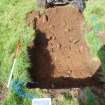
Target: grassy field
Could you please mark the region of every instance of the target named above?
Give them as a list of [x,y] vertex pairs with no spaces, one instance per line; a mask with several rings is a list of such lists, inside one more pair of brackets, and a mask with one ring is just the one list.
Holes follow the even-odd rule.
[[20,46],[21,46],[20,49],[19,53],[17,57],[17,61],[15,67],[14,78],[17,78],[21,76],[23,79],[25,70],[29,65],[27,62],[28,62],[27,54],[26,49],[27,51],[27,46],[32,36],[33,30],[28,27],[27,27],[25,19],[26,18],[25,14],[29,11],[33,10],[35,6],[34,4],[34,0],[27,1],[21,0],[1,0],[0,3],[0,37],[1,35],[0,42],[0,52],[1,50],[0,57],[0,75],[1,73],[0,80],[0,84],[2,84],[6,85],[7,83],[8,78],[11,68],[11,66],[13,62],[15,55],[17,43],[19,42]]
[[[35,9],[35,0],[0,0],[0,86],[6,87],[11,69],[13,64],[14,59],[16,58],[16,63],[14,69],[15,70],[13,74],[13,80],[22,81],[20,84],[24,83],[30,80],[28,77],[27,72],[27,68],[30,66],[29,61],[27,54],[27,47],[29,43],[32,39],[34,34],[34,31],[26,25],[26,13]],[[105,73],[105,65],[103,62],[105,59],[105,53],[103,50],[100,52],[99,52],[103,44],[99,38],[96,35],[98,31],[102,31],[105,30],[105,10],[104,3],[105,5],[105,0],[99,1],[101,0],[91,0],[87,2],[87,4],[86,8],[84,12],[85,22],[86,20],[86,27],[87,25],[90,29],[91,28],[90,32],[86,33],[86,37],[85,37],[88,47],[89,45],[90,50],[94,57],[94,58],[101,59],[102,63],[103,72]],[[30,94],[34,97],[45,97],[42,95],[44,95],[43,91],[39,89],[33,90],[29,90],[22,86],[23,88],[19,90],[20,92],[20,94],[28,91],[28,98],[23,98],[27,96],[26,94],[23,96],[19,97],[12,88],[4,92],[7,94],[5,99],[4,100],[1,105],[31,105],[31,100],[29,99],[30,95]],[[79,101],[76,99],[66,94],[67,95],[62,96],[62,100],[59,102],[59,105],[80,105]],[[87,104],[85,105],[95,105],[94,98],[89,89],[86,89],[84,93],[85,94],[86,92],[87,100]],[[17,45],[19,45],[19,50],[17,56],[16,53]],[[53,101],[54,105],[58,105],[57,101]]]
[[[13,76],[13,80],[19,79],[23,81],[27,81],[27,79],[29,79],[26,72],[27,68],[30,65],[28,61],[27,51],[27,47],[29,43],[29,42],[32,38],[33,34],[33,30],[28,27],[26,23],[26,13],[34,9],[35,7],[35,5],[34,0],[1,0],[0,3],[0,39],[0,76],[0,85],[4,87],[6,87],[8,82],[8,80],[14,59],[16,58],[16,62],[14,70],[15,70]],[[19,99],[13,94],[9,90],[7,91],[8,95],[4,104],[5,105],[18,105]],[[15,56],[17,44],[21,45],[20,46],[19,51],[17,56]]]
[[105,81],[105,62],[104,64],[105,58],[105,49],[102,47],[104,46],[103,43],[98,35],[99,32],[103,32],[105,29],[105,13],[104,15],[105,11],[105,6],[104,8],[105,1],[103,0],[102,1],[98,0],[89,0],[91,1],[87,2],[87,6],[84,12],[84,15],[87,27],[91,28],[90,29],[90,31],[86,32],[85,38],[86,40],[86,42],[90,49],[91,54],[94,56],[94,59],[100,59],[101,63],[102,63],[102,67],[104,79]]

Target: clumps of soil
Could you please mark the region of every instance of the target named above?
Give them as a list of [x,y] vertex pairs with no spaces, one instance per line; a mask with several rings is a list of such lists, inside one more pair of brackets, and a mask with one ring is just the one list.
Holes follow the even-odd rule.
[[[54,79],[54,84],[58,80],[60,81],[61,79],[66,80],[66,79],[70,80],[71,78],[74,79],[84,79],[92,77],[97,72],[101,62],[93,60],[92,56],[90,55],[89,50],[86,45],[84,38],[84,19],[81,13],[76,9],[72,7],[65,6],[61,7],[57,6],[59,7],[55,7],[46,9],[44,14],[40,14],[37,12],[32,12],[27,15],[27,21],[29,25],[33,26],[34,30],[35,28],[36,37],[29,49],[29,56],[32,63],[32,67],[30,71],[31,76],[34,80],[39,82],[42,83],[51,83]],[[63,83],[64,85],[64,80]]]

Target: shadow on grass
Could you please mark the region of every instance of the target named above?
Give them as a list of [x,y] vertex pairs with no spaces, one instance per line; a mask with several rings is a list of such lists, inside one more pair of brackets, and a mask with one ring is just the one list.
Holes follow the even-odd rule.
[[103,45],[98,52],[98,56],[101,62],[100,70],[102,71],[103,78],[102,78],[104,82],[105,80],[105,45]]

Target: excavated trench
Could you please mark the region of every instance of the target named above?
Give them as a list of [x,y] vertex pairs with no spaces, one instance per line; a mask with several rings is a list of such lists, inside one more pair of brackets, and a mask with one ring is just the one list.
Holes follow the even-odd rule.
[[101,62],[97,60],[97,61],[93,59],[93,58],[90,54],[89,49],[86,44],[84,38],[84,19],[82,15],[76,8],[64,6],[62,7],[57,6],[59,7],[55,7],[46,9],[45,13],[40,15],[39,13],[34,11],[27,14],[27,20],[28,24],[34,28],[36,37],[30,45],[28,49],[29,56],[31,64],[32,65],[29,71],[30,76],[34,82],[33,86],[31,87],[49,88],[53,88],[57,89],[61,88],[80,87],[87,86],[100,85],[101,83],[99,79],[99,76],[101,69],[100,70]]

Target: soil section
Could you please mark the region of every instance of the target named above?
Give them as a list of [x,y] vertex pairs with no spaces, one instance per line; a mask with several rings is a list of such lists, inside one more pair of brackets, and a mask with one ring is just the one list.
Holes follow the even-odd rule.
[[[69,86],[67,85],[70,84],[70,80],[74,85],[83,83],[83,85],[90,84],[90,83],[94,85],[95,81],[94,77],[97,73],[100,65],[100,61],[97,61],[93,60],[91,56],[84,40],[84,28],[83,30],[84,20],[82,14],[76,9],[72,7],[65,6],[61,7],[57,6],[59,7],[48,8],[45,12],[45,13],[41,15],[36,12],[31,12],[28,16],[27,20],[29,25],[33,26],[33,29],[34,27],[36,33],[36,37],[32,44],[30,45],[29,52],[29,56],[32,63],[32,67],[30,71],[31,76],[33,80],[38,82],[42,84],[50,84],[53,88],[55,84],[62,87],[63,87],[63,85]],[[77,82],[74,81],[77,80]]]

